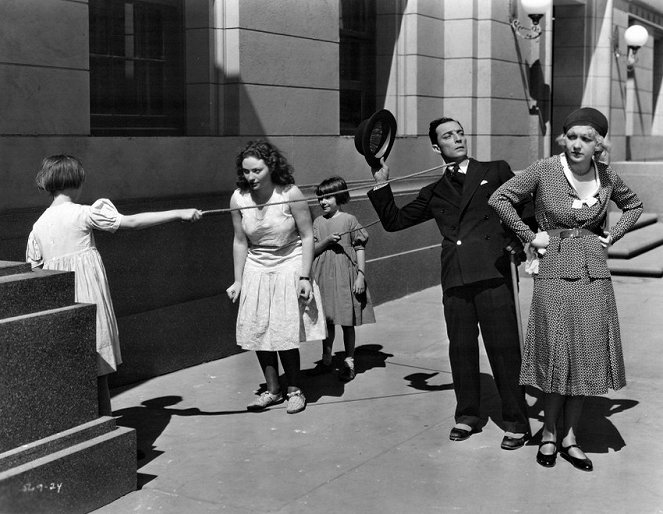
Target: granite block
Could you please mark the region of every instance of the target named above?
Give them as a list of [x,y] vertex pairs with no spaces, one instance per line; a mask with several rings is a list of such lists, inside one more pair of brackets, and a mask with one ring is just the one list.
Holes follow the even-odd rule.
[[0,453],[98,418],[96,367],[96,305],[77,304],[67,307],[0,320]]
[[135,430],[123,427],[119,427],[107,433],[0,473],[0,513],[46,513],[50,514],[61,513],[73,514],[78,513],[86,513],[99,508],[136,489],[137,466],[136,459],[136,439]]
[[115,417],[105,416],[73,428],[18,447],[0,454],[0,473],[25,464],[83,442],[90,440],[114,430],[116,426]]
[[28,263],[22,262],[6,261],[0,260],[0,277],[16,274],[25,273],[31,271],[31,265]]
[[71,272],[50,271],[40,270],[30,271],[28,265],[28,272],[4,276],[0,276],[0,319],[54,309],[71,305],[75,302],[75,274]]

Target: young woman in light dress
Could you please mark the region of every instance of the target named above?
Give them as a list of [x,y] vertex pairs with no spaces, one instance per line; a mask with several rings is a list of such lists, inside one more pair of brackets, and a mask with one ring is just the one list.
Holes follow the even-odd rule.
[[[234,232],[233,248],[234,282],[226,291],[232,302],[239,300],[239,305],[236,328],[237,344],[244,349],[255,351],[268,388],[246,407],[250,411],[259,411],[287,400],[287,413],[294,414],[306,408],[306,399],[299,386],[300,357],[299,342],[324,339],[326,335],[325,319],[317,285],[310,279],[314,248],[310,212],[301,192],[294,184],[293,169],[278,149],[267,141],[261,140],[248,143],[236,156],[237,186],[230,202]],[[279,381],[279,359],[283,367],[287,383],[285,399]]]

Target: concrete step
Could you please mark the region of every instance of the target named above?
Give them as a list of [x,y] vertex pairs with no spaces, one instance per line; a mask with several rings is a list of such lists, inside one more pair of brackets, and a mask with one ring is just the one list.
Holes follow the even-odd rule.
[[73,272],[66,272],[42,270],[38,269],[31,271],[28,264],[28,271],[0,276],[0,320],[12,317],[69,306],[75,303],[75,276]]
[[663,245],[630,259],[608,259],[608,266],[612,275],[653,277],[663,277]]
[[[640,217],[636,223],[632,228],[631,231],[633,231],[648,225],[655,224],[658,220],[658,215],[655,213],[650,213],[644,212]],[[617,222],[622,214],[621,211],[617,211],[613,212],[608,212],[608,227],[614,226]]]
[[629,259],[644,253],[663,244],[663,223],[656,222],[629,232],[620,240],[615,245],[610,247],[608,253],[609,258],[616,259]]
[[0,260],[0,277],[17,274],[31,272],[31,265],[28,263],[22,262],[6,261]]
[[44,438],[20,446],[0,454],[0,475],[14,468],[28,464],[32,461],[46,457],[53,453],[64,450],[73,446],[113,431],[117,428],[115,418],[108,416],[104,416]]
[[[0,512],[21,514],[42,513],[88,513],[100,508],[135,490],[137,485],[136,438],[135,430],[123,427],[118,427],[95,436],[86,424],[18,448],[19,451],[41,453],[45,455],[0,473]],[[64,444],[59,439],[67,439],[66,444],[77,438],[82,442],[59,449]],[[105,423],[103,417],[96,423]]]

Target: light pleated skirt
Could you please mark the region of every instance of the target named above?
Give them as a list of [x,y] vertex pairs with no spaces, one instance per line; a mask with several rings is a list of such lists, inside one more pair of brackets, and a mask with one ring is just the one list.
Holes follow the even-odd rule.
[[264,267],[248,259],[244,268],[237,323],[237,344],[244,349],[256,351],[279,351],[299,348],[299,342],[321,340],[326,337],[326,326],[319,289],[316,283],[312,281],[313,297],[308,304],[298,296],[298,287],[301,268],[301,257],[297,256],[276,266]]
[[44,263],[43,269],[75,272],[75,301],[81,303],[96,304],[96,341],[98,376],[106,375],[117,370],[117,366],[122,363],[119,340],[119,333],[105,270],[101,257],[96,248],[92,247],[80,252],[63,256],[49,260]]

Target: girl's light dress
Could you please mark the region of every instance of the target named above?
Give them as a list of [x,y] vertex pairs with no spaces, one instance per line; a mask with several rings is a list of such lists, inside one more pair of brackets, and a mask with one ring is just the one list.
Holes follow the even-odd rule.
[[91,206],[68,202],[49,207],[34,224],[27,243],[26,259],[33,267],[42,266],[44,270],[75,271],[75,301],[81,303],[97,304],[96,321],[96,338],[98,373],[99,377],[114,372],[122,361],[120,351],[118,329],[112,303],[104,265],[95,245],[93,229],[115,232],[119,228],[122,216],[108,199],[99,199]]
[[[324,339],[326,335],[326,325],[318,285],[312,280],[313,299],[307,304],[298,297],[298,288],[302,257],[302,244],[289,203],[278,205],[270,205],[260,209],[252,208],[241,210],[242,226],[249,243],[248,252],[243,272],[239,307],[236,326],[237,344],[245,350],[279,351],[299,348],[299,342]],[[249,192],[242,192],[238,189],[233,194],[233,198],[239,207],[256,205]],[[270,202],[289,201],[290,186],[276,186]]]
[[369,237],[366,231],[352,214],[340,211],[329,219],[321,215],[315,219],[313,225],[314,242],[320,242],[333,233],[343,234],[338,242],[328,246],[313,262],[313,276],[320,287],[327,321],[344,326],[358,326],[364,324],[376,323],[370,294],[367,286],[364,293],[357,295],[352,291],[358,273],[356,253],[356,249],[364,249]]

